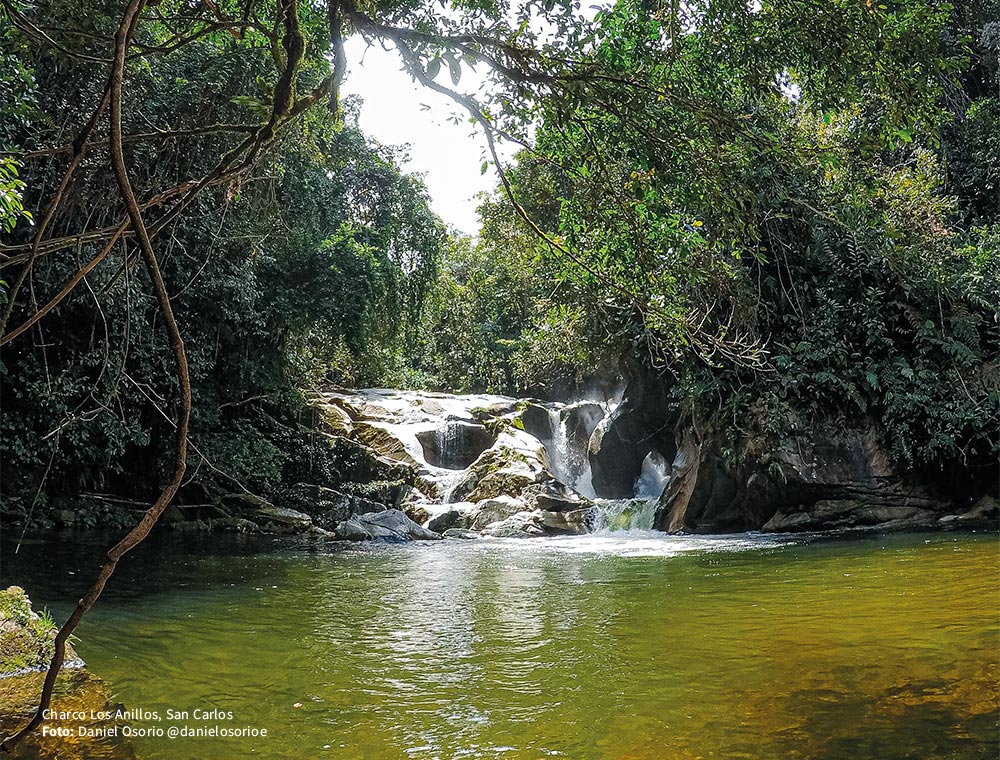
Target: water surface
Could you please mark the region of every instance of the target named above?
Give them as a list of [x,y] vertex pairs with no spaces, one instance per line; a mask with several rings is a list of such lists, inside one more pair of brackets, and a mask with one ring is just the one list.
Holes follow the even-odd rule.
[[[720,758],[997,758],[999,754],[1000,552],[995,535],[931,534],[809,540],[762,536],[674,538],[638,533],[537,540],[454,541],[340,551],[283,545],[153,542],[128,559],[79,633],[78,651],[93,671],[110,681],[123,704],[160,712],[218,708],[235,714],[229,725],[267,727],[267,739],[137,739],[134,746],[140,758],[356,758],[421,760],[463,758],[614,760]],[[21,584],[61,620],[93,574],[94,545],[68,538],[62,546],[28,542],[15,556],[5,544],[1,582]]]

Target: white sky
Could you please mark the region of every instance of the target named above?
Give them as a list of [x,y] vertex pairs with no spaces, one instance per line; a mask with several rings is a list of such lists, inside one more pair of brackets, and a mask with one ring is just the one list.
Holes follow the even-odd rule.
[[[445,96],[422,87],[401,70],[401,61],[394,50],[386,51],[377,46],[367,47],[359,35],[346,40],[348,71],[342,89],[342,95],[357,95],[363,98],[359,121],[362,131],[386,145],[409,145],[409,160],[403,166],[404,171],[423,175],[434,211],[448,224],[467,234],[477,234],[479,229],[475,197],[479,192],[492,190],[498,178],[492,164],[485,174],[481,174],[481,164],[485,160],[486,142],[480,130],[468,121],[468,114]],[[481,80],[476,73],[463,66],[461,89],[466,92],[475,90]],[[451,84],[446,66],[437,78],[445,85]],[[453,114],[460,117],[457,125],[448,120]]]

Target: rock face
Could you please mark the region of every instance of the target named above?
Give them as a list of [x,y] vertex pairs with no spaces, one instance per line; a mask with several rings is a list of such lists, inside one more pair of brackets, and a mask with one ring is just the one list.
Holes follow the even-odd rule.
[[417,438],[422,446],[425,460],[433,466],[446,469],[459,470],[465,469],[475,462],[480,455],[495,443],[496,437],[487,431],[483,425],[459,420],[449,420],[441,427],[432,431],[423,431],[417,434]]
[[[330,455],[318,483],[299,483],[267,499],[231,493],[213,503],[172,508],[163,520],[176,530],[225,530],[243,533],[304,533],[319,538],[335,536],[357,540],[428,539],[414,525],[436,537],[449,531],[470,531],[504,537],[573,534],[597,530],[646,530],[651,526],[667,532],[810,531],[858,527],[973,526],[999,527],[1000,513],[994,500],[971,505],[985,491],[965,488],[965,503],[949,503],[949,495],[931,492],[919,479],[897,470],[880,447],[873,425],[861,423],[854,429],[823,424],[776,444],[733,440],[731,430],[697,430],[679,425],[679,411],[666,381],[634,368],[621,398],[561,403],[493,396],[460,396],[412,391],[331,389],[313,396],[320,432],[329,441]],[[315,472],[311,465],[301,468],[304,477]]]
[[642,464],[648,454],[655,451],[669,462],[676,453],[673,430],[677,415],[666,399],[666,389],[663,384],[643,374],[637,374],[627,387],[622,401],[597,427],[590,439],[588,452],[594,492],[599,497],[614,499],[629,498],[635,493],[636,483],[642,473]]
[[672,532],[691,530],[720,531],[759,529],[775,532],[810,531],[879,526],[888,528],[930,526],[956,510],[956,506],[931,494],[923,485],[896,471],[880,446],[873,428],[853,429],[822,427],[788,440],[757,466],[733,465],[722,457],[720,439],[701,440],[692,430],[682,431],[670,484],[661,498],[654,527]]

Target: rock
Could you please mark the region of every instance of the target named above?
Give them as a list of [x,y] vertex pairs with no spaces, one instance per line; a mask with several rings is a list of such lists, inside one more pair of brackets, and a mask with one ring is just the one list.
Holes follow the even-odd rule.
[[541,518],[541,524],[546,533],[579,535],[589,533],[592,529],[594,523],[595,515],[593,508],[582,508],[577,510],[556,512],[540,510]]
[[540,511],[531,512],[521,511],[506,518],[506,519],[491,523],[482,529],[482,535],[500,538],[530,538],[544,536],[545,532],[541,524],[542,517]]
[[579,510],[589,506],[592,502],[577,495],[573,496],[547,492],[544,491],[535,495],[535,503],[538,509],[554,512],[567,512]]
[[760,530],[767,532],[797,532],[811,529],[813,526],[813,518],[808,514],[804,512],[797,512],[787,515],[780,512],[774,515]]
[[340,538],[350,540],[377,540],[398,541],[421,540],[438,540],[442,537],[437,533],[424,528],[410,519],[398,509],[389,509],[380,512],[353,516],[337,526],[336,535]]
[[312,525],[312,518],[305,513],[282,507],[270,505],[259,509],[253,513],[253,522],[263,529],[271,529],[281,532],[294,532],[308,530]]
[[424,457],[427,463],[435,467],[457,470],[465,469],[474,463],[480,455],[494,444],[497,438],[482,425],[460,420],[447,420],[443,426],[433,430],[419,432],[416,436],[423,449]]
[[461,539],[478,539],[482,537],[478,532],[471,530],[460,528],[449,528],[442,534],[444,538]]
[[452,508],[431,518],[426,525],[428,529],[439,533],[443,533],[450,529],[460,527],[463,521],[467,522],[469,517],[457,508]]
[[527,433],[540,440],[550,440],[553,436],[552,421],[548,409],[535,401],[525,401],[515,424]]
[[489,525],[506,519],[516,514],[524,512],[525,504],[512,496],[503,495],[495,498],[486,499],[477,503],[470,516],[469,524],[465,526],[474,530],[482,530]]
[[425,506],[421,504],[409,504],[404,506],[401,511],[410,519],[416,523],[421,525],[428,521],[430,514]]
[[634,485],[641,472],[642,461],[648,452],[639,443],[645,436],[644,426],[640,424],[638,416],[632,409],[623,404],[600,422],[589,441],[588,451],[594,491],[600,497],[613,499],[627,498],[633,495]]
[[368,501],[380,503],[385,507],[394,507],[399,508],[414,487],[401,480],[394,481],[372,481],[364,483],[345,483],[341,485],[339,490],[345,494],[360,497]]
[[335,404],[323,403],[323,396],[313,398],[313,407],[317,410],[320,423],[320,429],[327,434],[336,435],[350,435],[353,431],[353,418],[346,408]]
[[77,515],[75,511],[66,509],[60,509],[54,511],[52,514],[52,518],[57,527],[71,527],[76,523]]
[[380,456],[392,461],[419,467],[419,464],[407,450],[404,443],[382,427],[365,422],[357,422],[354,427],[354,432],[357,439]]
[[517,410],[518,402],[514,399],[505,399],[482,406],[470,408],[470,414],[478,421],[482,423],[504,416],[514,414]]
[[1000,518],[1000,501],[989,495],[985,495],[975,503],[969,511],[959,516],[962,521],[982,523],[995,528]]
[[757,458],[746,456],[735,461],[721,452],[733,443],[719,434],[696,438],[691,430],[681,431],[681,444],[673,469],[673,476],[660,501],[653,526],[661,530],[731,531],[736,530],[813,531],[868,527],[917,527],[934,524],[953,508],[935,497],[909,474],[895,468],[879,442],[874,426],[848,428],[831,425],[817,425],[807,433],[786,439],[780,445]]
[[216,531],[237,533],[252,534],[259,532],[258,526],[249,520],[238,517],[227,517],[212,521],[212,529]]
[[340,436],[336,436],[331,439],[337,477],[340,482],[365,483],[375,481],[402,481],[408,484],[413,484],[417,475],[417,468],[409,461],[400,461],[380,455],[376,450],[359,441]]
[[524,447],[519,449],[500,440],[496,446],[484,452],[451,490],[452,499],[476,502],[501,496],[517,497],[529,486],[551,477],[545,468],[543,460],[544,450],[539,442],[535,452],[526,451]]

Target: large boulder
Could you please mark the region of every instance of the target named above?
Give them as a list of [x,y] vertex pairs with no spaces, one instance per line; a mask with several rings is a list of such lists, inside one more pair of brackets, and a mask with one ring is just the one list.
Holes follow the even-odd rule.
[[379,512],[353,516],[338,525],[336,529],[337,538],[356,541],[377,540],[392,542],[404,542],[414,540],[441,540],[441,535],[422,527],[397,509],[390,509]]
[[[136,757],[129,741],[120,736],[120,728],[113,718],[103,717],[114,712],[111,689],[103,681],[88,670],[71,645],[67,644],[65,660],[58,676],[50,708],[55,711],[79,713],[82,717],[69,721],[51,720],[49,726],[72,729],[74,736],[67,738],[36,731],[26,737],[11,754],[11,758],[98,757],[114,760]],[[55,625],[47,615],[35,613],[24,589],[12,586],[0,592],[0,736],[8,736],[25,724],[34,713],[48,666],[54,651]],[[112,739],[87,737],[79,734],[78,727],[108,732]]]
[[482,530],[489,525],[506,519],[525,510],[525,504],[516,498],[506,495],[501,495],[494,498],[485,499],[477,503],[469,516],[468,524],[455,526],[469,528],[475,530]]
[[527,487],[551,478],[544,464],[544,450],[540,443],[533,449],[511,445],[503,435],[496,445],[484,452],[451,489],[451,500],[477,502],[502,496],[518,497]]
[[432,531],[442,533],[452,528],[467,528],[471,525],[476,505],[470,502],[451,503],[447,510],[436,515],[428,521],[427,528]]

